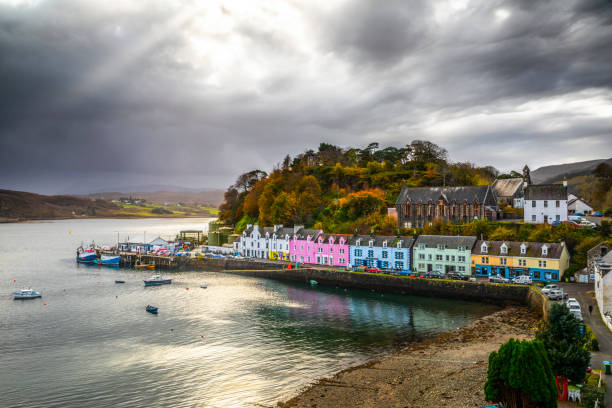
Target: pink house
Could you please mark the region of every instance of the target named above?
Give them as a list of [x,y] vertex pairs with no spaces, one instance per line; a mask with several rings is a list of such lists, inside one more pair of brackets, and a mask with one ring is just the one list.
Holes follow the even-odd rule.
[[320,234],[316,239],[314,248],[315,252],[315,263],[322,265],[332,266],[347,267],[349,264],[349,249],[348,242],[350,238],[350,235],[332,234]]
[[295,232],[289,246],[290,258],[291,262],[299,262],[300,264],[307,263],[316,263],[315,250],[315,244],[318,238],[322,233],[322,230],[301,228]]

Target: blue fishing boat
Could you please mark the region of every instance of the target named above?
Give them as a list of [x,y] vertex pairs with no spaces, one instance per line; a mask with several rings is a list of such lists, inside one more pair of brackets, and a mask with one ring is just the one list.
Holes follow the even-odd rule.
[[201,285],[200,287],[204,289],[208,288],[207,287],[207,285]]
[[81,248],[80,247],[77,251],[77,257],[76,259],[77,263],[87,263],[91,264],[95,262],[96,258],[96,253],[95,249],[91,249],[85,250]]
[[122,284],[126,282],[123,280],[115,280],[116,285],[117,284]]
[[147,312],[154,314],[158,314],[158,307],[153,306],[149,305],[147,305],[145,309],[146,309]]
[[99,259],[94,260],[94,263],[105,266],[119,266],[120,262],[120,256],[110,255],[101,255],[101,258]]
[[147,280],[144,280],[144,285],[147,286],[157,286],[165,284],[171,284],[172,280],[173,279],[163,278],[159,275],[157,275],[152,277]]

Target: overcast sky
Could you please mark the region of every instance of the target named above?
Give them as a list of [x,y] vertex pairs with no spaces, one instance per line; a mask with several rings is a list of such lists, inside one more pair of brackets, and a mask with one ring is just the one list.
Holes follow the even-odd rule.
[[323,142],[359,147],[374,141],[400,147],[415,139],[427,139],[448,149],[452,161],[468,161],[505,170],[601,158],[612,157],[612,3],[608,0],[447,0],[443,1],[375,0],[198,0],[0,0],[0,187],[50,193],[84,191],[134,184],[173,184],[190,187],[227,187],[239,173],[256,168],[268,170],[288,153],[294,155]]

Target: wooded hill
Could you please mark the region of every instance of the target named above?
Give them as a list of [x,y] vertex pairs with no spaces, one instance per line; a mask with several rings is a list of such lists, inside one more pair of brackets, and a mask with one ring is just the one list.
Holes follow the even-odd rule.
[[343,233],[394,233],[398,230],[395,221],[386,216],[386,207],[393,207],[403,181],[409,186],[458,186],[485,185],[492,182],[499,173],[493,166],[478,167],[470,163],[454,163],[449,160],[446,149],[427,141],[416,140],[404,147],[392,147],[380,148],[379,143],[372,143],[364,148],[343,148],[322,142],[317,151],[309,150],[292,158],[288,156],[269,174],[259,169],[240,175],[236,181],[225,193],[225,201],[220,207],[220,217],[226,224],[236,225],[238,232],[248,223],[258,222],[262,225],[282,224],[289,225],[302,224],[323,229],[328,232]]

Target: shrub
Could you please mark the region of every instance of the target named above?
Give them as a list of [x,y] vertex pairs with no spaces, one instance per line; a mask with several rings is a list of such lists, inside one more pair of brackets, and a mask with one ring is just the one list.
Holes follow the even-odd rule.
[[591,407],[595,406],[595,401],[599,400],[599,406],[604,406],[604,400],[605,392],[603,388],[599,389],[595,387],[589,385],[585,385],[581,391],[581,405],[587,407]]

